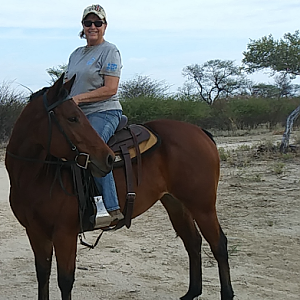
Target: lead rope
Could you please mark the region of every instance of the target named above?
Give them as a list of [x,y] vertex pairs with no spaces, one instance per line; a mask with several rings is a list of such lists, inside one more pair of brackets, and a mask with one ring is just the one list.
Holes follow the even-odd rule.
[[98,237],[97,238],[94,244],[90,244],[84,241],[83,238],[84,237],[85,239],[84,234],[85,233],[81,234],[80,232],[79,236],[80,244],[84,246],[89,248],[90,249],[94,249],[97,245],[100,239],[105,231],[102,231]]

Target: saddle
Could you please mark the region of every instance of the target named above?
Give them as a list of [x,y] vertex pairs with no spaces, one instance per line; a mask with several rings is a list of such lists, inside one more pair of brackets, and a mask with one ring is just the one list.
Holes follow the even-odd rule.
[[160,140],[157,134],[152,131],[144,125],[133,124],[128,126],[127,124],[128,120],[126,116],[122,116],[120,123],[115,133],[108,142],[108,146],[115,152],[115,160],[114,167],[117,168],[123,167],[125,170],[126,184],[127,190],[125,206],[123,212],[124,218],[118,222],[116,229],[123,227],[124,225],[130,229],[134,202],[136,195],[134,188],[134,177],[132,165],[133,163],[137,163],[137,172],[136,176],[137,180],[137,185],[139,186],[142,180],[142,162],[141,155],[146,153],[160,145]]
[[[134,203],[136,195],[134,187],[134,178],[136,178],[137,185],[140,185],[142,178],[142,161],[141,156],[153,150],[160,145],[160,140],[159,136],[144,125],[139,125],[135,124],[129,125],[127,124],[128,120],[126,116],[122,116],[120,123],[115,133],[110,139],[107,144],[114,151],[115,157],[114,168],[124,168],[126,180],[126,185],[127,189],[126,194],[126,203],[123,211],[124,219],[120,220],[113,229],[117,229],[122,228],[124,225],[130,229]],[[87,231],[94,230],[94,224],[96,209],[95,204],[92,197],[100,194],[95,184],[92,176],[89,170],[76,167],[75,165],[72,169],[75,189],[77,193],[79,201],[80,231],[81,233]],[[133,164],[137,164],[137,171],[134,175],[133,168]]]

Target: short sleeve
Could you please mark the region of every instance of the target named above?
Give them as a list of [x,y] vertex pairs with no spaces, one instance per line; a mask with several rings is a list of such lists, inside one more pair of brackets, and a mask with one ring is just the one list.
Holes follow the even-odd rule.
[[116,48],[110,49],[107,54],[100,70],[100,74],[102,75],[106,75],[111,76],[120,77],[121,73],[122,64],[121,63],[121,58],[119,50]]

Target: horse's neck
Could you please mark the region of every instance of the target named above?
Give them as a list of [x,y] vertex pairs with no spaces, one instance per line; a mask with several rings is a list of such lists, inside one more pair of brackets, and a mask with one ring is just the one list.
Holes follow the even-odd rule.
[[36,145],[28,140],[15,139],[13,135],[7,147],[7,151],[8,153],[6,161],[7,168],[10,174],[15,178],[28,176],[30,178],[37,177],[41,172],[45,164],[39,162],[46,160],[46,153],[40,145]]
[[20,157],[31,159],[42,159],[46,157],[46,153],[43,148],[40,144],[37,144],[29,138],[21,138],[17,136],[13,135],[12,136],[7,147],[7,150],[17,156]]

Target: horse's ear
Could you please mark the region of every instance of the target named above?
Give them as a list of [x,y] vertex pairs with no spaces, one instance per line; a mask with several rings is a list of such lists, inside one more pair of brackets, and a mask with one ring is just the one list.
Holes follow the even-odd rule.
[[62,88],[65,75],[65,73],[62,73],[62,74],[58,80],[56,81],[52,87],[55,89],[59,90],[58,91]]
[[76,73],[71,79],[66,81],[64,85],[64,88],[70,93],[72,87],[76,77]]
[[64,77],[64,75],[65,77],[64,72],[61,76],[50,88],[48,92],[48,100],[52,100],[50,99],[56,100],[54,99],[58,96],[61,89],[63,85]]
[[48,93],[48,104],[52,104],[53,102],[57,101],[60,96],[61,92],[63,88],[64,83],[65,73],[63,73],[55,82],[49,90]]

